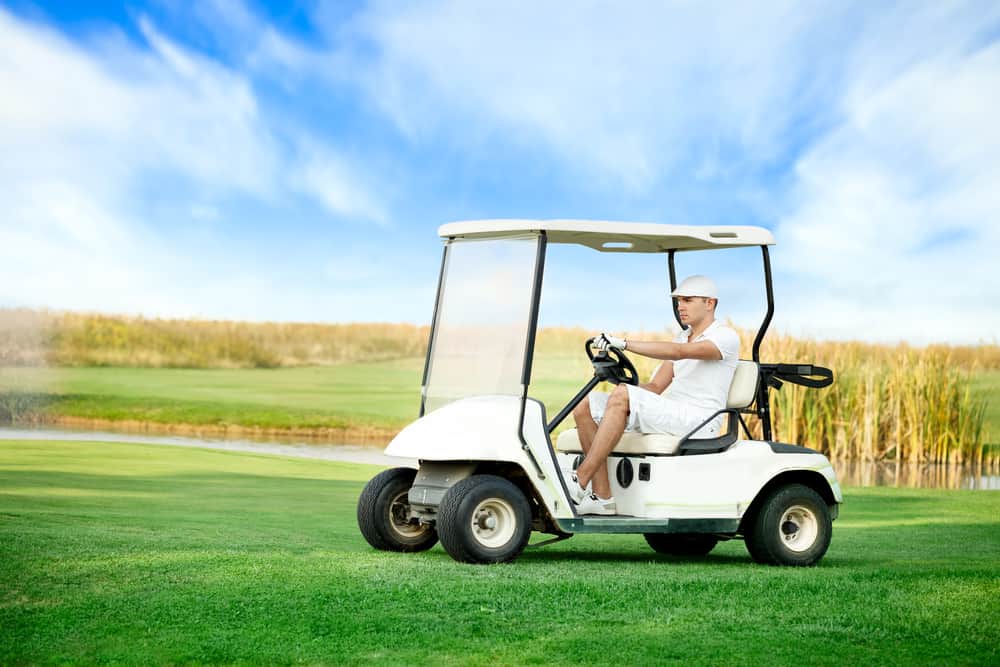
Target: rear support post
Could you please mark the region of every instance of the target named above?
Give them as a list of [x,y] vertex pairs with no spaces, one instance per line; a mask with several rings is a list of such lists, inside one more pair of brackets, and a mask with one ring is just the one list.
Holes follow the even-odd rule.
[[[773,287],[769,251],[766,245],[761,246],[765,280],[767,303],[767,311],[764,319],[759,328],[753,343],[752,356],[754,362],[760,364],[760,347],[765,334],[773,317],[774,309]],[[769,401],[769,383],[762,377],[757,391],[756,410],[762,425],[762,436],[765,441],[770,441],[772,437],[772,428]]]
[[[670,286],[671,295],[677,286],[675,263],[675,250],[672,249],[668,251],[668,270]],[[680,319],[677,300],[671,296],[672,307],[675,317],[675,319],[682,330],[686,329]]]

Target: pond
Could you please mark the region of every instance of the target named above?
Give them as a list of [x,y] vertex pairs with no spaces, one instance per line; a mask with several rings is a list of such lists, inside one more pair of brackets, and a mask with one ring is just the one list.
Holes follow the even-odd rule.
[[[190,447],[249,452],[387,466],[398,465],[416,465],[416,461],[385,456],[381,444],[344,444],[295,438],[241,436],[237,438],[203,438],[128,432],[116,432],[45,428],[34,429],[0,428],[0,439],[105,441]],[[880,461],[882,462],[835,462],[834,467],[843,486],[879,486],[883,487],[1000,490],[1000,462],[982,466],[966,465],[915,464]]]

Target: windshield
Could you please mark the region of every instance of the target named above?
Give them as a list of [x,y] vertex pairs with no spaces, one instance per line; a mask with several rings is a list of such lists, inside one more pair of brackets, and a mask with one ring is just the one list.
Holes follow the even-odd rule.
[[424,412],[428,413],[459,398],[484,395],[523,395],[522,374],[530,322],[531,304],[539,237],[533,236],[503,239],[451,241],[447,246],[424,388]]

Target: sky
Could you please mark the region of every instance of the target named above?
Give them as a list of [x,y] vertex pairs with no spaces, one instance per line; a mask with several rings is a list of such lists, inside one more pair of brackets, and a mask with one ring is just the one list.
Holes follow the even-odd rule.
[[[1000,310],[1000,2],[628,2],[254,2],[238,0],[43,3],[0,0],[0,306],[216,319],[335,322],[430,322],[440,261],[439,225],[448,221],[496,218],[625,220],[693,225],[757,225],[772,229],[777,331],[825,339],[962,343],[997,342]],[[549,254],[541,323],[618,331],[657,330],[672,324],[663,256],[612,255],[560,246]],[[765,309],[758,250],[687,254],[677,260],[680,274],[709,273],[721,287],[720,316],[755,328]]]

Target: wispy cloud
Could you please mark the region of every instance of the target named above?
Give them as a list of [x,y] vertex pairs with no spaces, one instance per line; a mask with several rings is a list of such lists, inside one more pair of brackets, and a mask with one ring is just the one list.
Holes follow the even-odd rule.
[[[777,226],[776,265],[780,272],[779,327],[827,337],[971,341],[994,338],[1000,319],[985,307],[1000,295],[990,247],[997,247],[999,178],[996,113],[1000,80],[995,43],[1000,17],[998,7],[975,2],[928,6],[846,4],[823,7],[781,3],[717,11],[694,5],[635,5],[610,7],[600,3],[577,3],[572,13],[555,4],[494,8],[449,3],[379,4],[357,23],[377,54],[364,80],[371,96],[414,142],[465,139],[473,145],[484,137],[543,146],[568,170],[606,188],[623,187],[632,200],[649,199],[657,188],[715,187],[723,199],[739,192],[756,220]],[[737,306],[737,312],[756,323],[755,308]],[[743,294],[738,278],[722,275]],[[621,312],[619,318],[637,323],[636,315]]]
[[919,61],[875,88],[854,88],[845,100],[845,121],[803,156],[796,166],[797,181],[791,213],[781,221],[777,234],[786,241],[780,267],[801,283],[799,290],[785,290],[797,319],[796,328],[825,336],[914,340],[993,340],[1000,329],[1000,315],[988,305],[1000,301],[1000,271],[995,267],[1000,243],[1000,132],[994,117],[1000,104],[1000,44],[970,50]]
[[[144,18],[138,24],[145,43],[137,46],[108,31],[86,42],[76,42],[47,27],[19,19],[0,8],[0,91],[0,199],[5,205],[0,222],[0,303],[144,312],[152,314],[212,314],[212,309],[232,306],[223,271],[238,258],[227,258],[225,246],[193,247],[182,244],[183,230],[242,224],[225,205],[231,198],[285,206],[290,195],[307,194],[340,219],[384,224],[388,217],[383,203],[362,184],[351,165],[325,142],[322,150],[315,148],[308,128],[272,123],[247,77],[221,63],[177,44]],[[241,315],[267,317],[267,306],[249,299]]]
[[489,132],[528,145],[540,142],[582,172],[640,192],[670,175],[700,168],[717,172],[738,168],[740,163],[768,162],[779,153],[804,104],[819,110],[833,69],[805,56],[834,40],[839,11],[781,3],[743,7],[731,5],[715,13],[695,5],[574,3],[573,11],[558,3],[504,6],[446,2],[442,3],[380,4],[356,22],[357,31],[375,51],[375,61],[362,78],[372,97],[411,137],[460,135],[474,139]]

